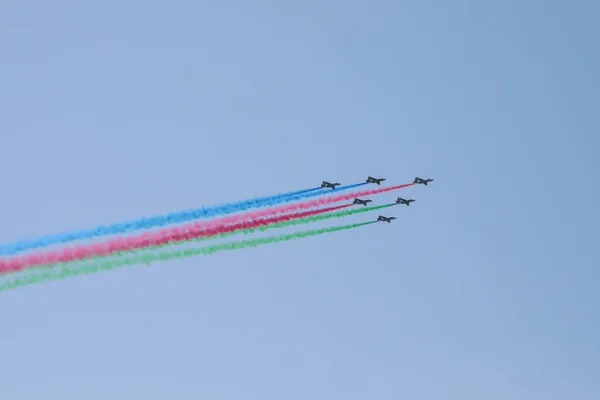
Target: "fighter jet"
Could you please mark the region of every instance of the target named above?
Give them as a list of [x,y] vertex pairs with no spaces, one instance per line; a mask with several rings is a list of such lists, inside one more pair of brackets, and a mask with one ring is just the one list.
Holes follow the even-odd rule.
[[416,201],[413,199],[404,199],[400,197],[397,198],[396,203],[400,204],[404,204],[408,206],[411,204],[409,203]]
[[392,220],[396,219],[396,217],[385,217],[381,215],[379,215],[377,220],[379,221],[391,223]]
[[417,177],[416,177],[413,182],[414,183],[418,184],[422,184],[427,185],[429,181],[430,182],[434,180],[433,179],[427,178],[428,179],[424,179]]
[[381,184],[381,182],[386,180],[386,178],[374,178],[370,176],[369,176],[366,181],[368,183],[375,183],[379,185]]
[[338,186],[342,184],[340,183],[332,183],[325,181],[323,181],[321,187],[326,188],[330,188],[335,190],[336,186]]
[[353,204],[361,204],[365,206],[367,206],[367,202],[368,203],[373,201],[369,199],[364,200],[357,198],[355,198],[353,202]]

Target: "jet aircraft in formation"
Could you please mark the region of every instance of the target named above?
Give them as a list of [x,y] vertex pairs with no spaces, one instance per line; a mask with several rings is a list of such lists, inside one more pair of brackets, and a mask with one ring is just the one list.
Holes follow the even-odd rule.
[[404,199],[400,197],[399,196],[395,203],[402,204],[406,204],[404,205],[409,206],[411,202],[413,202],[416,200],[412,199]]
[[335,190],[336,186],[340,186],[342,184],[340,183],[332,183],[325,181],[323,181],[321,185],[322,188],[330,188]]
[[[330,188],[334,190],[339,186],[342,184],[336,182],[332,183],[327,181],[322,181],[321,188]],[[428,183],[434,181],[434,179],[428,178],[423,179],[419,177],[415,177],[413,183],[417,184],[421,184],[428,185]],[[405,199],[399,196],[396,201],[397,204],[402,204],[408,206],[416,200],[412,199]],[[374,183],[380,185],[387,178],[376,178],[369,176],[366,181],[368,183]],[[369,199],[365,199],[355,198],[352,204],[358,204],[366,206],[369,203],[373,201]],[[377,219],[378,221],[391,223],[392,220],[396,219],[396,217],[387,217],[379,215]]]
[[353,202],[353,204],[361,204],[365,206],[368,205],[366,204],[373,201],[369,199],[364,200],[357,198],[355,198]]
[[424,179],[417,177],[416,177],[413,182],[413,183],[418,184],[422,184],[427,185],[428,183],[433,181],[433,179],[427,178],[428,179]]

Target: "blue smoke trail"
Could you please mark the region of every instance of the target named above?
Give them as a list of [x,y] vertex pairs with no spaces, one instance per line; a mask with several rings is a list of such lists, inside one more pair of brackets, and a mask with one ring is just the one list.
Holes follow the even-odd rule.
[[[322,189],[321,187],[315,187],[313,188],[296,191],[281,194],[270,196],[266,196],[261,199],[274,198],[278,198],[296,195],[304,193],[306,193]],[[261,198],[257,198],[256,200],[260,201]]]
[[108,225],[100,225],[93,228],[75,231],[69,231],[56,234],[43,236],[38,238],[10,243],[0,245],[0,255],[11,255],[23,251],[55,244],[107,235],[122,233],[194,220],[200,218],[216,216],[265,206],[270,206],[295,200],[322,195],[327,192],[337,192],[368,184],[364,182],[352,185],[340,186],[334,190],[318,187],[269,196],[261,197],[218,205],[186,210],[168,214],[141,218],[133,220],[113,223]]

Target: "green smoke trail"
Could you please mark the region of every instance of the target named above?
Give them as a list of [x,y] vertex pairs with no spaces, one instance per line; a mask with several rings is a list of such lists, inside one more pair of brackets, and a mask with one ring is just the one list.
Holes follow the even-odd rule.
[[149,264],[155,261],[165,261],[180,258],[186,258],[197,255],[210,255],[219,251],[228,251],[278,242],[291,240],[351,229],[371,224],[378,221],[357,223],[285,234],[280,235],[212,245],[207,247],[183,249],[170,252],[158,252],[146,254],[141,254],[128,257],[126,256],[112,260],[101,262],[94,261],[90,264],[77,266],[76,263],[68,263],[61,268],[51,270],[44,268],[39,268],[37,274],[33,273],[22,277],[0,283],[0,291],[12,289],[31,284],[62,279],[72,276],[110,270],[121,267],[143,263]]
[[[382,209],[396,205],[396,203],[353,209],[339,211],[311,216],[258,226],[253,228],[239,229],[209,236],[201,236],[193,239],[170,242],[158,245],[153,245],[141,248],[116,252],[105,255],[90,257],[74,261],[50,264],[34,268],[30,268],[29,271],[40,269],[65,266],[92,260],[99,262],[110,258],[130,255],[141,254],[145,252],[154,251],[164,248],[183,244],[199,242],[218,238],[222,238],[240,234],[246,235],[258,231],[262,232],[272,229],[293,226],[326,220],[333,218],[339,218],[352,215]],[[15,274],[20,272],[9,272],[2,275]]]

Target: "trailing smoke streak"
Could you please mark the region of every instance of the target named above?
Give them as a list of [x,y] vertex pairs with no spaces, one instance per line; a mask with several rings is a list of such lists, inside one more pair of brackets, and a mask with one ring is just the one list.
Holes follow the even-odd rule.
[[282,214],[301,209],[312,208],[348,200],[358,197],[367,196],[395,190],[414,185],[414,183],[409,183],[390,187],[353,192],[343,195],[334,196],[318,199],[283,205],[260,210],[223,217],[213,220],[200,223],[198,222],[193,224],[204,224],[204,226],[210,226],[213,224],[228,224],[278,214]]
[[313,208],[334,203],[368,195],[381,193],[414,185],[414,183],[410,183],[386,188],[380,188],[367,191],[354,192],[349,194],[336,196],[309,201],[300,202],[293,204],[252,211],[219,218],[213,220],[198,222],[182,225],[178,227],[166,228],[157,232],[159,235],[166,235],[187,230],[206,229],[227,224],[232,224],[280,214],[284,214],[293,211],[302,209]]
[[190,240],[200,236],[211,236],[232,230],[249,228],[265,224],[280,222],[338,210],[354,205],[347,204],[338,206],[273,217],[271,219],[240,222],[232,226],[217,225],[206,228],[185,229],[182,227],[178,227],[162,230],[166,232],[148,233],[133,237],[112,239],[103,243],[95,243],[66,248],[60,250],[27,255],[5,260],[0,260],[0,274],[10,271],[18,271],[30,267],[72,261],[110,254],[115,252],[133,250],[139,248],[151,246],[158,246],[175,241]]
[[153,244],[152,241],[158,241],[157,237],[178,237],[190,230],[197,232],[204,229],[230,223],[239,223],[245,220],[249,220],[271,215],[282,214],[300,209],[311,208],[367,195],[376,194],[398,189],[414,185],[414,183],[400,185],[357,192],[285,205],[226,217],[202,223],[198,222],[161,230],[157,233],[147,233],[131,238],[118,238],[110,241],[108,246],[102,243],[63,249],[58,252],[39,253],[10,259],[0,260],[0,274],[11,270],[16,271],[31,265],[40,265],[59,262],[65,262],[97,255],[104,255],[111,251],[120,251],[128,249],[127,243],[142,243],[132,245],[131,248]]
[[[150,251],[155,251],[167,247],[171,247],[179,245],[227,237],[234,235],[241,234],[247,235],[256,231],[266,231],[272,229],[293,226],[335,218],[339,218],[352,215],[381,209],[397,205],[396,203],[382,205],[320,214],[316,214],[300,218],[295,218],[278,222],[269,222],[269,220],[275,220],[282,217],[276,217],[269,219],[251,221],[257,225],[248,228],[229,226],[230,230],[216,234],[196,237],[192,239],[182,240],[175,242],[170,242],[159,245],[151,245],[131,250],[119,251],[100,256],[93,256],[76,261],[55,263],[41,266],[33,266],[30,270],[36,270],[48,268],[52,268],[81,263],[91,260],[98,262],[102,260],[111,258],[137,254]],[[6,275],[18,271],[10,271],[3,274]],[[298,212],[296,215],[302,214]]]
[[369,221],[371,222],[358,223],[279,235],[263,238],[259,238],[235,242],[224,243],[206,247],[185,249],[172,252],[159,252],[130,257],[126,257],[111,261],[107,261],[100,263],[93,263],[89,265],[72,268],[72,269],[65,265],[57,274],[50,270],[46,270],[38,274],[31,274],[27,276],[16,278],[13,280],[0,283],[0,291],[11,289],[30,284],[40,283],[44,281],[52,281],[82,274],[94,273],[100,270],[111,270],[115,268],[142,263],[150,264],[155,261],[165,261],[177,258],[185,258],[197,255],[211,255],[216,252],[234,250],[266,244],[297,239],[312,236],[355,228],[375,223],[378,221]]
[[307,189],[290,192],[277,195],[273,195],[272,198],[277,198],[282,197],[295,195],[299,194],[306,193],[322,189],[321,187],[315,187],[313,188]]
[[[37,238],[0,245],[0,255],[10,255],[23,251],[55,244],[107,235],[122,233],[183,222],[201,218],[231,213],[259,207],[267,206],[320,195],[325,192],[319,187],[294,192],[262,197],[218,205],[186,210],[178,212],[139,218],[134,220],[113,223],[108,225],[100,225],[94,228],[75,231],[69,231]],[[336,191],[345,190],[368,184],[364,182],[356,184],[337,187]]]

